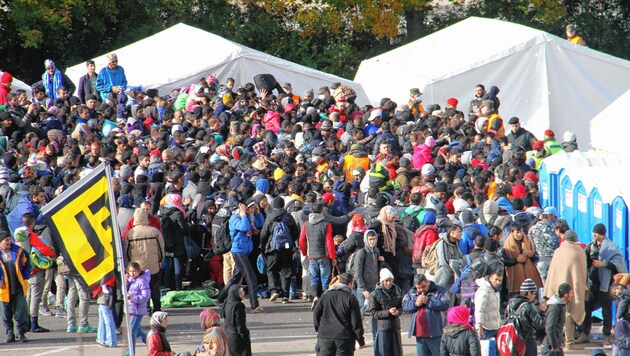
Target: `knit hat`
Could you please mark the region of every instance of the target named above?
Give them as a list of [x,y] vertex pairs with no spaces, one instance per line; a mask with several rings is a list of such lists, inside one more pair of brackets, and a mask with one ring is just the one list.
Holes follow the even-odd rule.
[[487,238],[484,243],[484,250],[485,250],[489,252],[495,252],[498,250],[499,246],[499,242],[496,240],[492,238]]
[[386,280],[389,279],[394,279],[394,277],[392,273],[389,269],[385,268],[384,268],[380,270],[379,276],[380,276],[379,280],[381,283]]
[[119,172],[119,176],[124,179],[127,178],[131,177],[132,173],[132,168],[128,165],[122,165],[120,168]]
[[11,74],[7,72],[3,72],[1,76],[0,77],[0,83],[11,83],[13,80],[13,78]]
[[593,231],[591,232],[601,235],[606,235],[607,230],[606,229],[605,225],[601,224],[603,223],[598,223],[593,227]]
[[421,169],[421,175],[424,176],[428,176],[434,174],[435,174],[436,170],[434,166],[432,164],[428,163],[427,163],[423,165]]
[[408,167],[412,163],[410,159],[406,157],[401,157],[399,161],[399,167],[401,168],[405,167],[404,168]]
[[564,234],[564,240],[567,241],[573,242],[577,242],[578,238],[576,234],[573,230],[567,230]]
[[473,214],[471,210],[467,209],[464,209],[462,212],[460,217],[462,222],[467,225],[470,224],[472,224],[475,220],[474,214]]
[[532,279],[528,278],[523,281],[520,287],[520,291],[521,293],[526,292],[536,292],[538,288],[537,287],[535,283]]

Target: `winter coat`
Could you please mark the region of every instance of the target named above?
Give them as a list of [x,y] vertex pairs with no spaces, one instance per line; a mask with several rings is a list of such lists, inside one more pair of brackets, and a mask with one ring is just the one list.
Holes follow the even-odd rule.
[[161,215],[162,233],[164,239],[165,251],[172,253],[176,256],[187,256],[184,244],[184,235],[189,234],[189,227],[182,212],[178,208],[172,207],[160,207],[159,215]]
[[[268,215],[262,227],[260,235],[260,249],[266,253],[272,253],[271,244],[274,227],[275,223],[280,221],[284,221],[289,229],[291,236],[295,238],[300,235],[300,230],[297,224],[291,214],[287,213],[285,209],[278,209],[280,210],[275,210]],[[293,240],[294,244],[297,241]]]
[[433,159],[431,149],[425,144],[421,144],[414,147],[413,151],[412,160],[413,168],[418,171],[420,171],[423,165],[427,163],[433,163]]
[[134,278],[128,276],[127,283],[127,291],[131,296],[129,299],[129,311],[130,315],[143,315],[147,314],[147,303],[151,298],[150,282],[151,276],[150,270],[146,269],[138,276]]
[[507,314],[514,314],[520,323],[522,337],[524,341],[535,340],[538,331],[544,330],[545,326],[545,318],[544,313],[538,311],[534,305],[528,301],[526,297],[519,294],[508,301],[508,305]]
[[445,288],[449,287],[454,283],[455,275],[452,264],[457,260],[461,263],[463,256],[457,242],[451,242],[447,234],[445,233],[440,235],[440,241],[436,247],[436,251],[438,259],[438,264],[435,275],[435,283]]
[[[437,337],[442,335],[444,323],[442,315],[450,308],[450,301],[445,289],[431,281],[427,294],[429,300],[428,304],[419,307],[415,305],[416,299],[419,294],[415,286],[410,289],[403,299],[403,311],[406,313],[412,313],[410,325],[408,332],[408,337],[424,334],[428,337]],[[427,330],[416,330],[416,327],[417,317],[421,325],[426,326]]]
[[332,286],[322,295],[315,307],[313,314],[313,318],[314,326],[319,338],[336,339],[350,339],[358,341],[361,346],[365,344],[361,313],[359,304],[349,287],[341,283]]
[[414,242],[412,256],[412,261],[415,267],[420,267],[422,260],[422,255],[425,249],[439,239],[438,229],[436,225],[422,225],[417,231],[414,235]]
[[459,324],[449,324],[444,328],[444,332],[441,338],[440,349],[440,356],[481,356],[481,348],[479,339],[475,331],[468,328],[467,326]]
[[300,234],[299,243],[300,249],[303,255],[308,257],[310,259],[329,258],[333,261],[336,257],[336,250],[334,246],[332,231],[332,227],[324,215],[316,213],[310,213],[308,220],[303,226]]
[[474,310],[475,322],[475,328],[481,327],[485,330],[498,330],[501,325],[500,302],[499,303],[500,294],[490,283],[487,278],[480,278],[474,281],[479,287],[476,292],[474,298],[475,312]]
[[35,224],[38,225],[42,224],[44,220],[43,216],[39,213],[39,209],[35,203],[31,199],[29,193],[17,195],[15,199],[19,199],[17,205],[7,216],[7,221],[9,225],[10,232],[13,237],[14,230],[19,227],[23,226],[22,221],[22,216],[26,213],[31,213],[35,215],[36,219]]
[[149,270],[151,275],[159,272],[165,255],[165,247],[163,235],[157,228],[150,226],[145,214],[138,212],[134,218],[134,227],[128,231],[126,237],[123,241],[123,246],[125,253],[126,261],[136,261],[145,269]]
[[263,124],[267,130],[271,130],[272,132],[277,133],[281,128],[280,121],[280,117],[279,113],[273,111],[269,111],[264,115],[263,120]]
[[371,290],[376,286],[379,281],[379,263],[378,259],[379,255],[379,250],[376,246],[372,249],[368,246],[367,239],[367,230],[364,236],[364,247],[356,252],[355,256],[353,257],[354,273],[356,283],[358,288],[365,290]]
[[398,309],[402,314],[402,293],[400,288],[393,283],[389,290],[384,289],[380,282],[369,299],[369,310],[373,318],[378,319],[378,331],[400,331],[400,316],[394,316],[389,313],[389,308],[394,307]]
[[253,245],[251,233],[251,222],[247,215],[243,216],[238,213],[233,213],[229,220],[229,231],[232,242],[231,254],[250,254],[253,250]]
[[[12,243],[11,246],[11,253],[13,261],[15,264],[14,268],[17,274],[17,280],[21,285],[24,296],[26,297],[29,285],[28,281],[31,275],[31,264],[28,256],[24,249]],[[11,287],[10,283],[11,279],[8,273],[7,268],[0,258],[0,281],[4,281],[5,287],[0,289],[0,302],[9,303],[10,301]]]
[[485,225],[475,222],[473,224],[465,226],[463,229],[462,236],[459,242],[459,246],[463,254],[466,255],[470,253],[474,248],[474,242],[476,238],[480,235],[488,236],[487,235],[489,231]]
[[566,307],[566,303],[559,298],[558,295],[553,295],[547,304],[547,307],[545,315],[546,321],[545,329],[546,335],[543,341],[543,345],[548,347],[551,350],[556,349],[560,349],[564,340],[563,335],[563,331],[565,323]]

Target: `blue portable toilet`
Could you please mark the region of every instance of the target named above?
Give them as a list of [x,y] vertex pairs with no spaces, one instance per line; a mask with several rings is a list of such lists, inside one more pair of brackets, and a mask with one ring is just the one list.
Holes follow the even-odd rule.
[[599,223],[601,223],[608,227],[611,226],[610,219],[610,206],[609,202],[605,202],[602,197],[597,187],[592,189],[592,190],[588,198],[588,209],[589,213],[590,221],[588,225],[591,227]]
[[590,229],[591,229],[588,208],[588,196],[583,182],[581,180],[576,182],[573,188],[573,208],[575,220],[573,221],[574,229],[582,243],[587,243],[591,242],[591,238]]
[[628,265],[629,256],[628,245],[629,234],[628,229],[629,229],[628,220],[628,207],[625,201],[621,196],[617,196],[610,205],[610,222],[611,220],[610,228],[608,233],[610,237],[620,249],[624,255],[626,261],[626,265]]
[[548,168],[549,164],[547,164],[544,159],[540,166],[539,175],[540,206],[544,207],[549,206],[559,206],[559,195],[558,178],[564,170],[563,168],[556,172]]
[[571,179],[568,175],[564,175],[564,176],[561,180],[559,190],[559,203],[558,208],[560,217],[565,220],[570,228],[575,231],[574,221],[573,186]]

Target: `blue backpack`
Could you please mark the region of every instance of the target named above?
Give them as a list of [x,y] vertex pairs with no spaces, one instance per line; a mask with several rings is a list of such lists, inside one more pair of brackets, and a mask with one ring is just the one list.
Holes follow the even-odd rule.
[[281,220],[274,223],[271,240],[271,251],[291,250],[293,242],[290,231],[285,221],[284,222],[285,216]]

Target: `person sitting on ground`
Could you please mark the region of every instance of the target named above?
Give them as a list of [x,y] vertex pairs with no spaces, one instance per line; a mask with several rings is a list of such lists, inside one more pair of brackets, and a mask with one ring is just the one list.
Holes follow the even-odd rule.
[[190,352],[181,352],[177,353],[171,350],[171,348],[166,336],[166,331],[168,323],[168,313],[160,311],[154,313],[151,318],[150,324],[151,330],[147,335],[147,340],[148,356],[191,356]]

